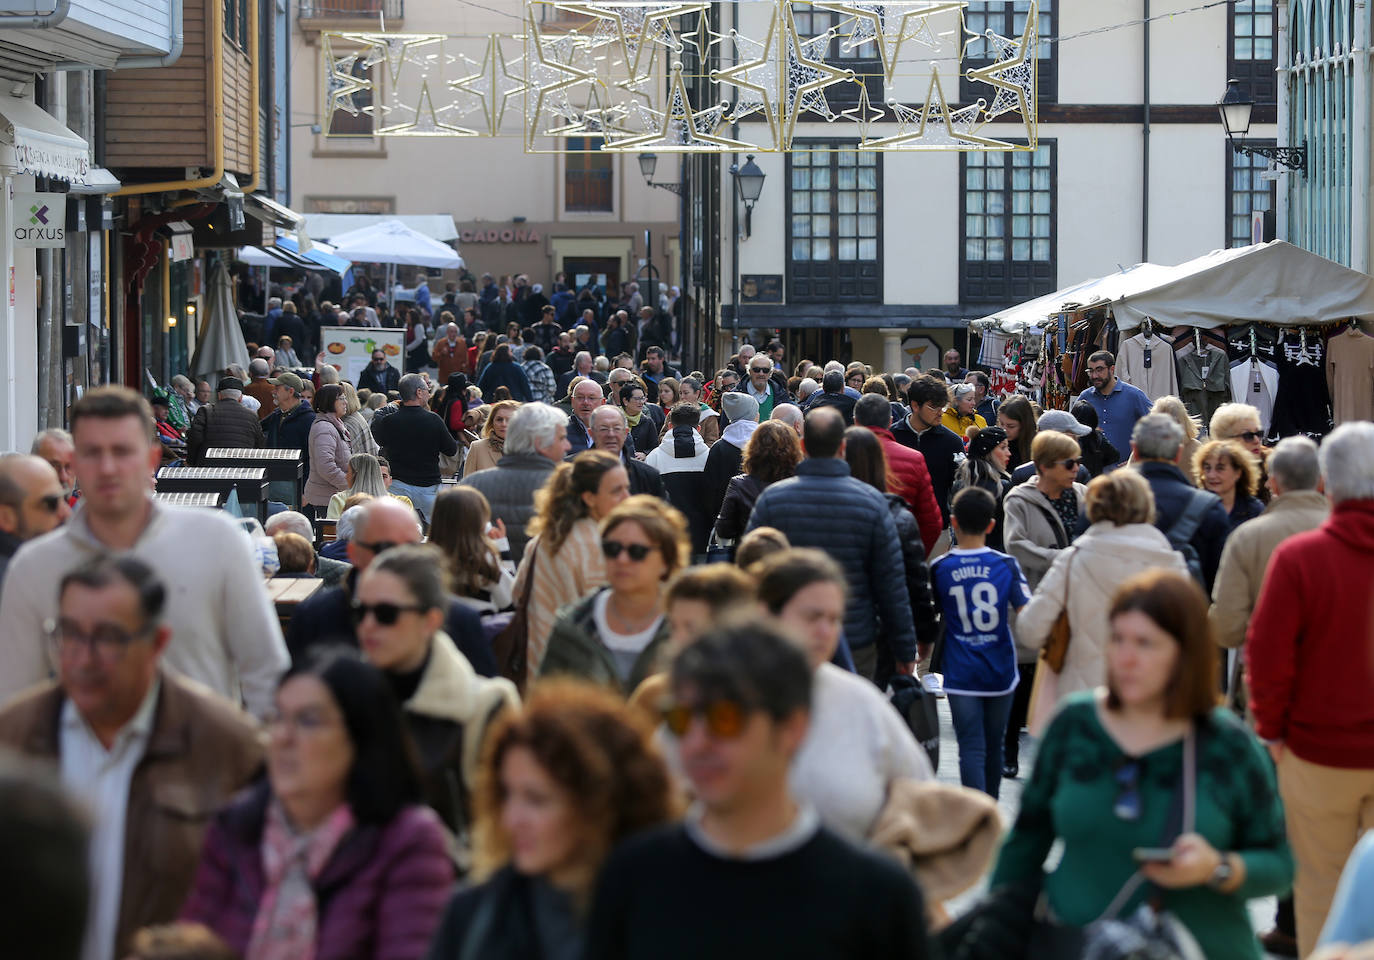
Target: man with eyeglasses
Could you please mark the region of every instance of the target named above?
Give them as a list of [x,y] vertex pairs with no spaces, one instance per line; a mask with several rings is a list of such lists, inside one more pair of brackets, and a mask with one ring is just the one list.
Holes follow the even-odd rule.
[[174,638],[165,655],[169,666],[261,716],[271,707],[278,679],[289,663],[277,614],[264,588],[252,544],[239,526],[225,512],[165,504],[153,499],[150,479],[161,458],[148,402],[126,387],[108,386],[90,389],[71,407],[71,427],[75,444],[75,467],[84,497],[66,524],[21,546],[8,570],[0,603],[0,702],[51,675],[41,640],[43,623],[56,615],[57,598],[51,585],[97,553],[129,553],[149,564],[169,587],[165,618]]
[[945,531],[940,543],[929,553],[932,559],[945,551],[948,545],[949,507],[949,493],[958,465],[966,458],[965,448],[960,437],[943,425],[942,420],[948,400],[948,389],[944,381],[929,374],[914,379],[908,389],[909,415],[892,426],[892,439],[924,455]]
[[[745,368],[747,376],[733,389],[737,392],[747,393],[759,404],[759,422],[769,419],[775,406],[789,402],[789,398],[772,379],[773,367],[772,361],[765,355],[755,353],[749,360]],[[722,429],[727,424],[722,423]]]
[[22,544],[54,529],[65,522],[70,513],[65,491],[52,467],[40,457],[15,453],[0,455],[0,586],[3,584],[10,560]]
[[634,456],[633,444],[629,442],[629,429],[625,412],[612,404],[604,404],[593,411],[591,427],[594,450],[601,450],[619,458],[626,469],[629,479],[629,490],[631,495],[644,494],[667,500],[667,495],[663,479],[658,470]]
[[428,409],[430,390],[427,381],[420,374],[408,374],[399,380],[400,408],[394,414],[373,422],[372,433],[390,464],[394,479],[391,488],[393,496],[407,496],[427,523],[432,514],[434,501],[441,483],[440,456],[454,457],[458,450],[458,443],[440,417]]
[[60,578],[55,613],[44,631],[57,679],[28,692],[0,712],[0,744],[56,764],[66,789],[83,799],[92,815],[91,845],[92,893],[85,934],[84,960],[117,960],[128,955],[133,934],[143,927],[175,920],[198,866],[203,835],[213,814],[237,791],[256,777],[263,761],[256,725],[236,706],[161,665],[174,633],[162,617],[169,593],[149,565],[133,557],[98,554]]
[[690,783],[695,801],[684,821],[634,837],[613,851],[602,871],[589,922],[586,956],[606,960],[696,960],[703,957],[762,957],[853,958],[921,960],[930,955],[920,890],[899,864],[850,844],[822,825],[816,809],[793,795],[788,773],[805,739],[812,705],[812,674],[801,651],[765,623],[747,623],[711,630],[675,658],[669,682],[672,700],[664,715],[667,739]]
[[[394,546],[421,543],[422,535],[414,511],[393,498],[376,498],[357,508],[362,512],[347,546],[347,556],[353,567],[339,586],[319,591],[298,605],[288,626],[286,644],[293,662],[299,662],[311,646],[326,643],[339,643],[358,648],[356,627],[350,611],[359,577],[380,553]],[[478,673],[484,676],[496,676],[498,671],[477,614],[450,595],[444,629]]]
[[[1110,351],[1099,350],[1089,356],[1087,371],[1092,386],[1082,392],[1076,399],[1089,403],[1098,412],[1099,426],[1105,436],[1118,451],[1129,450],[1133,428],[1140,418],[1150,413],[1152,402],[1142,390],[1116,378],[1116,359]],[[1166,362],[1173,362],[1171,356]]]

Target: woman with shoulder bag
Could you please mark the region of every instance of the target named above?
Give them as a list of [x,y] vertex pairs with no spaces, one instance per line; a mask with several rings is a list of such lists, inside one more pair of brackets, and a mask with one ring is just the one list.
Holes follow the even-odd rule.
[[[1262,954],[1247,912],[1247,900],[1286,891],[1294,870],[1272,766],[1255,736],[1216,702],[1217,662],[1204,593],[1186,574],[1152,569],[1121,584],[1110,605],[1105,688],[1077,693],[1065,703],[1045,735],[1015,823],[1003,847],[991,879],[993,891],[984,909],[996,917],[996,924],[955,924],[946,944],[949,957],[992,957],[979,943],[1021,932],[1032,956],[1077,956],[1085,939],[1098,949],[1106,938],[1127,933],[1157,952],[1129,956],[1178,957],[1202,955],[1211,960],[1259,960]],[[1047,913],[1041,923],[1031,919],[1025,892],[1042,886]],[[1064,851],[1054,870],[1046,875],[1043,862],[1058,839]],[[1037,952],[1037,942],[1076,943],[1070,952]],[[1097,956],[1126,956],[1111,948]]]

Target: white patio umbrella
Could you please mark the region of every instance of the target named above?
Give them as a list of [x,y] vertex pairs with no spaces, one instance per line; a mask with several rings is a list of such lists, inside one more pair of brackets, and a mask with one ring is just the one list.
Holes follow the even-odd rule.
[[238,363],[246,368],[249,362],[248,350],[237,317],[230,281],[226,267],[221,260],[213,269],[210,277],[202,324],[198,334],[196,350],[191,363],[191,372],[196,378],[209,380],[213,389],[218,387],[218,373],[232,363]]
[[337,256],[356,262],[381,263],[455,269],[463,266],[463,260],[453,248],[412,229],[399,221],[391,220],[330,238]]

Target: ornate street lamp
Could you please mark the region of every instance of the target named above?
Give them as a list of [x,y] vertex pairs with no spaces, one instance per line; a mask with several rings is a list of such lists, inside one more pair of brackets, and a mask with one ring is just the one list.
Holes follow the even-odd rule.
[[1237,79],[1230,79],[1225,92],[1218,104],[1219,114],[1228,139],[1236,152],[1272,160],[1306,176],[1307,150],[1305,142],[1299,146],[1265,146],[1248,144],[1242,139],[1249,131],[1254,104],[1253,100]]

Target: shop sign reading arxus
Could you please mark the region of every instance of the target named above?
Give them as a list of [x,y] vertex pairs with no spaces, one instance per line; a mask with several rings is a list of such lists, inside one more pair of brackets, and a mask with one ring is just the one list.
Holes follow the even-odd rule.
[[65,195],[49,193],[26,193],[14,192],[13,197],[13,241],[16,248],[61,248],[65,246]]

